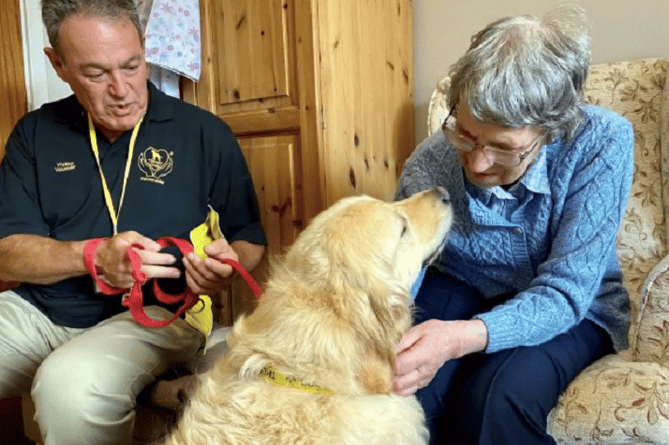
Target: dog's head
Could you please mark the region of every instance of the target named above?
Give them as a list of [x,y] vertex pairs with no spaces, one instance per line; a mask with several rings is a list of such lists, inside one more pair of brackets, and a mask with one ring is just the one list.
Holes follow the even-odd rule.
[[372,341],[396,342],[410,325],[409,292],[422,267],[437,256],[444,244],[452,219],[452,213],[447,192],[440,187],[414,195],[402,201],[386,202],[365,196],[345,198],[318,215],[298,238],[285,257],[287,267],[300,275],[301,279],[320,291],[342,318],[347,318],[366,334]]
[[416,194],[405,200],[393,202],[385,202],[366,196],[344,198],[317,216],[298,238],[285,257],[288,268],[299,272],[315,285],[327,285],[339,289],[358,288],[367,289],[375,280],[383,283],[386,290],[390,287],[407,292],[424,265],[432,261],[440,253],[452,221],[451,207],[447,192],[440,187]]
[[425,264],[433,260],[442,250],[452,219],[452,209],[445,189],[436,188],[397,202],[384,202],[364,195],[342,199],[315,217],[283,257],[274,263],[263,295],[258,306],[251,316],[237,321],[229,342],[232,351],[240,357],[242,372],[254,374],[269,361],[283,367],[298,366],[297,372],[329,387],[343,391],[353,391],[357,388],[379,393],[388,393],[391,384],[395,345],[411,324],[410,288]]

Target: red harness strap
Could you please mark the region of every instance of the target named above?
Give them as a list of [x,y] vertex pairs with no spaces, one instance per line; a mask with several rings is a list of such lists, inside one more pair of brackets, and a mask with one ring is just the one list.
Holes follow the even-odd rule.
[[[131,264],[134,282],[128,294],[123,300],[122,304],[127,307],[137,322],[148,327],[164,327],[170,324],[198,302],[199,298],[187,285],[181,294],[169,294],[162,291],[154,279],[153,284],[154,294],[159,301],[166,304],[176,304],[181,302],[182,304],[170,320],[155,320],[148,317],[144,311],[143,297],[141,288],[147,281],[146,275],[140,271],[142,265],[141,258],[134,248],[145,249],[140,243],[133,243],[125,249]],[[98,275],[97,269],[94,263],[95,253],[99,244],[107,238],[96,238],[91,240],[84,246],[84,260],[85,266],[91,276],[98,285],[102,293],[109,295],[127,293],[128,289],[115,287],[101,280]],[[256,297],[259,298],[262,292],[260,287],[250,274],[237,262],[231,259],[223,259],[219,261],[231,266],[240,274]],[[172,237],[165,237],[156,240],[163,248],[172,245],[177,247],[183,255],[193,251],[193,247],[189,241]]]

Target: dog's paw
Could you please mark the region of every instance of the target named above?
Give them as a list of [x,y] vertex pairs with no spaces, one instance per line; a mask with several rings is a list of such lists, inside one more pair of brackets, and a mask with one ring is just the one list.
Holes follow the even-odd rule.
[[181,405],[185,404],[189,397],[195,389],[199,380],[197,375],[188,375],[172,380],[158,380],[153,384],[149,394],[149,403],[152,405],[173,410],[177,410]]

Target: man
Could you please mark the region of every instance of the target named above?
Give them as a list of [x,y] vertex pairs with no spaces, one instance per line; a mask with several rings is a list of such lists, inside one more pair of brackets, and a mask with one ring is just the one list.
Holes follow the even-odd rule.
[[[141,271],[150,279],[160,279],[161,286],[174,286],[174,279],[180,278],[196,294],[217,295],[231,275],[231,267],[217,260],[231,257],[250,270],[259,262],[266,244],[252,181],[238,145],[228,127],[213,115],[167,96],[148,84],[143,42],[133,0],[42,0],[42,15],[52,47],[44,50],[59,77],[70,85],[74,95],[27,114],[17,125],[8,142],[0,173],[0,280],[23,282],[18,288],[0,294],[0,397],[31,391],[44,444],[130,444],[136,395],[157,376],[177,364],[192,359],[202,347],[206,336],[181,317],[165,328],[147,328],[134,321],[121,302],[122,296],[99,294],[84,264],[84,249],[92,238],[103,238],[91,257],[99,276],[114,287],[130,288],[134,281],[126,250],[131,243],[139,243],[144,249],[135,248],[142,261]],[[192,230],[203,223],[212,209],[218,214],[223,237],[205,246],[206,260],[191,252],[182,259],[162,249],[156,239],[166,236],[188,239]],[[145,285],[145,310],[152,319],[170,319],[175,308],[159,304]]]

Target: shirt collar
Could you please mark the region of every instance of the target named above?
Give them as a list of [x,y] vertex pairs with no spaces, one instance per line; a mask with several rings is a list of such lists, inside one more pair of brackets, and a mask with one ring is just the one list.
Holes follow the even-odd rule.
[[547,171],[547,160],[546,147],[543,147],[524,175],[520,179],[519,183],[525,186],[526,189],[535,193],[551,195]]
[[[145,120],[160,122],[172,120],[175,116],[174,103],[169,96],[159,90],[149,81],[147,81],[149,92],[149,100]],[[64,107],[61,112],[57,113],[55,117],[55,121],[72,123],[72,116],[75,116],[74,124],[84,130],[88,130],[86,111],[73,94],[60,102],[60,106]]]
[[149,104],[147,109],[146,118],[151,121],[165,121],[172,120],[175,114],[174,103],[169,96],[159,90],[148,80],[149,96]]

